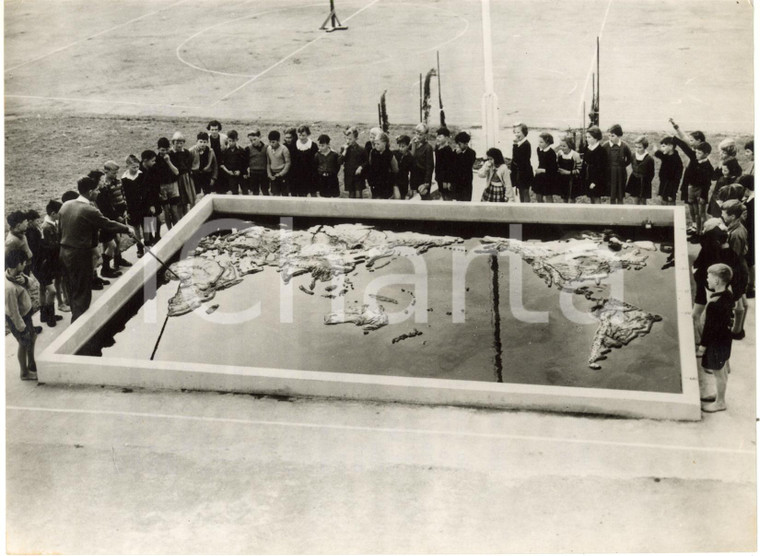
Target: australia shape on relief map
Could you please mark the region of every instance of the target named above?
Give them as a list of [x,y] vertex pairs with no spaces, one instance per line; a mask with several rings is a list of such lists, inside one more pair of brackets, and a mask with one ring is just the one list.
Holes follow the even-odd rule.
[[[317,283],[326,282],[323,297],[332,298],[345,295],[351,286],[347,276],[360,265],[369,270],[381,268],[410,250],[420,255],[430,249],[463,243],[462,237],[436,236],[412,232],[390,232],[359,224],[339,224],[334,226],[315,226],[306,230],[274,229],[261,226],[254,226],[224,235],[207,236],[200,241],[192,256],[172,264],[167,277],[180,281],[176,295],[169,302],[169,316],[178,316],[191,312],[213,298],[216,291],[241,283],[243,276],[263,271],[265,267],[275,267],[286,284],[295,276],[311,275],[310,287],[300,286],[301,291],[313,296]],[[621,243],[617,251],[610,250],[601,234],[586,231],[581,237],[560,241],[536,242],[485,236],[477,252],[495,254],[505,251],[517,253],[548,286],[572,291],[595,302],[590,312],[600,321],[592,342],[588,363],[591,369],[601,369],[600,363],[612,348],[619,348],[650,332],[654,323],[663,318],[618,299],[597,297],[596,287],[614,271],[639,270],[646,265],[647,251],[656,249],[651,242]],[[361,309],[327,314],[324,319],[325,324],[353,323],[368,332],[386,326],[389,320],[381,302],[396,302],[382,296],[374,296],[372,304],[363,305]],[[342,277],[337,286],[332,279]]]

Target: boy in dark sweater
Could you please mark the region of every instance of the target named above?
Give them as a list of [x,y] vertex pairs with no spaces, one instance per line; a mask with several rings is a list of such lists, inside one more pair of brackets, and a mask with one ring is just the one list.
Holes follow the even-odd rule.
[[393,199],[405,200],[411,196],[409,189],[409,181],[414,161],[410,151],[411,139],[408,135],[401,135],[396,138],[397,149],[391,152],[396,161],[398,168],[398,172],[396,175],[396,180],[393,190]]
[[454,157],[452,176],[452,184],[454,199],[461,202],[470,202],[472,198],[473,176],[473,166],[475,162],[476,154],[474,150],[469,145],[471,138],[469,134],[465,132],[459,132],[454,139],[456,146]]
[[266,145],[261,139],[261,133],[259,128],[255,128],[247,134],[250,144],[245,150],[248,160],[248,166],[245,180],[243,182],[243,192],[255,195],[261,194],[265,196],[269,196],[269,184],[266,170],[267,166]]
[[366,165],[367,153],[357,142],[358,134],[358,128],[351,126],[345,129],[344,134],[346,142],[341,148],[340,153],[340,162],[343,166],[344,170],[344,189],[348,193],[350,198],[362,198],[362,191],[364,188],[364,177],[361,171],[362,167]]
[[716,390],[715,400],[703,399],[702,411],[711,413],[726,410],[726,404],[725,397],[728,373],[727,366],[731,354],[732,338],[731,331],[734,303],[732,293],[726,289],[731,280],[732,272],[727,265],[719,263],[710,266],[707,270],[707,286],[711,293],[706,308],[705,324],[697,355],[702,357],[702,366],[705,371],[714,375]]
[[675,205],[676,198],[683,171],[683,164],[680,157],[675,151],[675,144],[672,137],[664,137],[660,142],[659,150],[655,151],[655,157],[659,159],[661,163],[658,175],[660,184],[658,194],[664,204],[669,205]]
[[338,178],[338,174],[340,167],[340,160],[339,155],[330,148],[330,136],[323,134],[318,137],[318,151],[315,155],[315,163],[317,170],[319,186],[319,196],[324,197],[335,198],[340,197],[340,192]]
[[672,138],[676,146],[680,147],[689,160],[689,162],[683,175],[682,194],[686,193],[686,200],[689,206],[693,229],[696,237],[702,233],[702,227],[705,220],[707,200],[714,170],[708,158],[712,150],[710,144],[706,143],[704,134],[700,131],[692,132],[688,137],[671,118],[671,123],[678,136]]
[[514,140],[512,151],[512,158],[509,162],[510,178],[512,185],[518,188],[520,195],[520,202],[530,202],[530,190],[534,175],[533,168],[531,164],[531,145],[527,138],[528,128],[526,124],[522,123],[518,123],[513,126]]
[[409,187],[411,171],[414,164],[414,159],[410,152],[411,138],[407,135],[399,135],[396,140],[398,149],[392,152],[398,164],[398,172],[396,176],[396,183],[394,186],[394,199],[406,200],[410,195]]
[[222,159],[220,165],[221,173],[226,176],[226,192],[230,192],[235,195],[238,194],[243,182],[243,177],[248,167],[248,156],[245,150],[241,148],[237,145],[238,135],[235,130],[231,130],[227,135],[227,148],[222,154]]
[[449,201],[453,200],[452,180],[452,176],[454,160],[454,152],[449,144],[450,138],[450,131],[445,127],[441,127],[436,131],[435,160],[435,177],[442,200]]

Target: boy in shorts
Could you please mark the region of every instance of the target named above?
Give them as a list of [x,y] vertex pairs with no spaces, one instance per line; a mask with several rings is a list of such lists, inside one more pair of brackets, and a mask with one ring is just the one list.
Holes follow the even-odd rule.
[[709,374],[715,377],[716,396],[714,402],[703,398],[702,411],[710,413],[727,410],[725,397],[728,373],[727,366],[731,353],[732,338],[731,333],[734,303],[732,293],[726,289],[732,278],[732,271],[727,265],[719,263],[710,266],[707,271],[707,286],[711,293],[707,303],[704,329],[700,343],[697,350],[697,356],[701,356],[702,368]]

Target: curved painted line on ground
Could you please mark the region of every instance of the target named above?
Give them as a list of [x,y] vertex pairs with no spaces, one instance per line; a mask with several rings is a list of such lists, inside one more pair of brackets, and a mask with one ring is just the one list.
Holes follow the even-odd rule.
[[[175,55],[180,62],[196,70],[213,74],[232,77],[242,77],[253,78],[257,74],[249,74],[226,72],[200,67],[182,58],[180,51],[186,44],[200,35],[217,27],[241,20],[237,18],[218,23],[201,30],[184,40],[175,50]],[[306,75],[319,72],[343,70],[361,66],[379,65],[398,59],[402,55],[389,55],[377,60],[366,62],[359,62],[338,66],[323,66],[313,69],[308,69],[292,72],[301,75]],[[439,13],[464,21],[464,28],[453,37],[441,43],[422,50],[411,51],[411,54],[420,54],[437,50],[459,39],[469,30],[470,20],[463,16],[454,12],[439,10]],[[262,15],[300,8],[307,7],[321,6],[322,2],[274,9],[256,13],[241,19],[248,19]],[[416,3],[408,3],[404,6],[416,6],[432,9],[435,8],[428,4]]]
[[249,74],[226,72],[200,67],[184,59],[179,51],[189,42],[201,35],[215,28],[243,20],[250,19],[263,15],[307,7],[312,7],[322,5],[322,3],[314,3],[295,6],[290,6],[261,11],[242,18],[236,18],[223,21],[202,29],[186,39],[177,46],[175,50],[175,55],[180,62],[193,69],[207,73],[232,77],[241,77],[252,78],[256,74]]

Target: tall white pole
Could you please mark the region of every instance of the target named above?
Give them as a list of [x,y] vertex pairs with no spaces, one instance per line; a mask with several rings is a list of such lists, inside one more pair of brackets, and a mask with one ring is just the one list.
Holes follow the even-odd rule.
[[484,62],[484,80],[485,90],[482,101],[482,119],[486,148],[497,147],[499,142],[499,131],[498,100],[494,90],[493,64],[490,7],[490,0],[481,0],[482,8],[482,26]]

